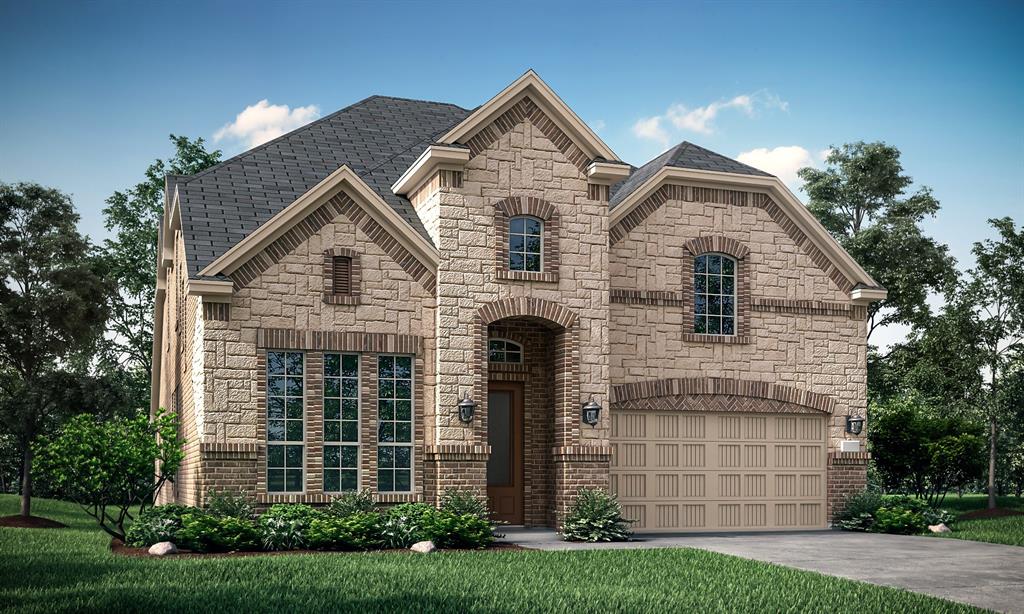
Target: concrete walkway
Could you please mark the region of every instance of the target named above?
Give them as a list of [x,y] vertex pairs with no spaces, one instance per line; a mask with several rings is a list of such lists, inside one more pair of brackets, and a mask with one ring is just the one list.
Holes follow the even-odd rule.
[[528,529],[508,528],[504,540],[529,548],[544,550],[691,547],[882,585],[891,586],[1003,612],[1024,612],[1024,547],[1011,546],[920,536],[903,536],[831,531],[783,533],[658,535],[638,535],[635,541],[609,544],[585,544],[562,542],[550,529]]

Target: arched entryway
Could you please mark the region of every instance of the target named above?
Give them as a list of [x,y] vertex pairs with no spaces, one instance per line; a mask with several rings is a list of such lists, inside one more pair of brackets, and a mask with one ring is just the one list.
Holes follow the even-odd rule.
[[577,316],[560,305],[537,299],[511,299],[486,305],[478,311],[477,328],[478,365],[476,398],[482,400],[476,434],[480,444],[489,446],[491,451],[487,464],[487,491],[489,504],[495,517],[508,523],[532,526],[554,526],[556,522],[556,489],[561,476],[551,451],[570,445],[579,438],[578,412],[573,411],[578,396],[579,360]]

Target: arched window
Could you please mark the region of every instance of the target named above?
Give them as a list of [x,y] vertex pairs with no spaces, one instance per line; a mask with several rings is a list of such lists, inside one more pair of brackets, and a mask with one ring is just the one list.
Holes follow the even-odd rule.
[[694,260],[694,333],[717,335],[736,335],[736,315],[737,311],[736,298],[737,262],[731,257],[720,254],[709,253],[697,256]]
[[541,272],[542,264],[543,221],[537,218],[526,216],[517,216],[511,218],[509,222],[509,270],[514,271]]
[[522,346],[515,342],[503,339],[490,339],[488,343],[489,362],[502,363],[521,364],[523,356]]

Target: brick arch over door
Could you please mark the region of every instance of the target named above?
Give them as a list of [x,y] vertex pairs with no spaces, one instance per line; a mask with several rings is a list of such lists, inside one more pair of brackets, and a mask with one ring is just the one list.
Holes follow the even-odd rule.
[[578,314],[557,303],[535,298],[521,297],[507,299],[485,304],[478,309],[475,317],[474,372],[474,397],[478,404],[478,416],[473,422],[475,444],[482,446],[487,446],[487,398],[489,378],[488,345],[489,325],[511,318],[523,318],[540,323],[551,331],[554,360],[554,447],[564,447],[576,445],[580,439],[580,414],[577,407],[580,396],[579,373],[580,360]]
[[613,409],[651,409],[697,411],[714,411],[771,412],[831,414],[835,411],[835,400],[829,395],[802,390],[786,385],[737,379],[708,377],[704,378],[672,378],[612,386],[611,403]]
[[[494,219],[495,237],[495,270],[498,279],[509,279],[557,282],[559,273],[559,259],[560,217],[557,208],[547,200],[529,196],[510,196],[495,203]],[[543,220],[542,272],[515,271],[509,270],[509,222],[514,216],[530,216]]]

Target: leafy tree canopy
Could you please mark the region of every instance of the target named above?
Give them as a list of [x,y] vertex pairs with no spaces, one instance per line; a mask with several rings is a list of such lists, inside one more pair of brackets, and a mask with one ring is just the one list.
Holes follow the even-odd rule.
[[918,326],[926,322],[931,313],[926,300],[930,293],[942,292],[956,279],[955,260],[948,254],[948,247],[925,235],[920,227],[923,220],[936,214],[940,206],[928,187],[923,187],[908,195],[913,180],[904,173],[898,149],[884,143],[855,142],[831,149],[825,169],[805,168],[798,171],[809,199],[808,207],[823,225],[869,274],[888,290],[888,298],[871,306],[868,311],[869,337],[876,328],[891,324]]

